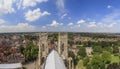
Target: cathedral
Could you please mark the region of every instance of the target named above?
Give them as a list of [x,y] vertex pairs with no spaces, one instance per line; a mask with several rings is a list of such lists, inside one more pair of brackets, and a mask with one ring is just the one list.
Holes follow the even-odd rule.
[[[51,47],[49,40],[48,39],[48,33],[40,33],[39,36],[39,40],[38,44],[39,48],[39,55],[38,53],[39,57],[38,55],[39,59],[38,62],[38,66],[39,68],[37,69],[44,69],[44,67],[46,63],[45,62],[47,58],[47,57],[52,50],[55,50],[57,53],[58,51],[58,53],[63,60],[69,63],[68,60],[69,62],[68,57],[68,34],[64,32],[59,32],[58,35],[58,39],[56,47],[54,46],[56,45],[52,45]],[[69,65],[67,66],[66,64],[66,69],[68,69],[68,66],[71,66]]]

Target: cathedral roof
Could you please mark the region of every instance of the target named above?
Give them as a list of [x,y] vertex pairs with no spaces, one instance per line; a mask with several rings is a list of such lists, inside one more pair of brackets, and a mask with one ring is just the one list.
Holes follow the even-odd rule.
[[52,50],[50,54],[48,56],[46,60],[45,69],[66,69],[64,64],[63,60],[55,50]]

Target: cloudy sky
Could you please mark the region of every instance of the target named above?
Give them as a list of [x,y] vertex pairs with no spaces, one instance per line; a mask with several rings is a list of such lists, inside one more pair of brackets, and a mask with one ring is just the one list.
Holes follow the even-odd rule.
[[46,31],[60,31],[77,32],[116,32],[120,33],[120,0],[0,0],[0,33],[5,32],[27,32]]

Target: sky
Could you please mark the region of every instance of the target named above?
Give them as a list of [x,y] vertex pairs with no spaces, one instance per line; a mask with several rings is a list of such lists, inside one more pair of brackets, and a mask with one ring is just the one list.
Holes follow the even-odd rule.
[[7,32],[39,32],[43,31],[52,32],[52,31],[57,32],[63,31],[61,32],[105,32],[116,33],[120,33],[120,0],[0,0],[0,33]]

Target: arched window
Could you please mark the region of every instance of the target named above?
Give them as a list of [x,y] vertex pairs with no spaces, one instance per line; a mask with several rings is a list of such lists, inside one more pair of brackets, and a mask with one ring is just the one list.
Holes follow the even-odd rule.
[[41,49],[41,51],[44,51],[45,47],[44,48],[44,44],[42,44]]
[[61,51],[64,51],[64,42],[61,47]]

